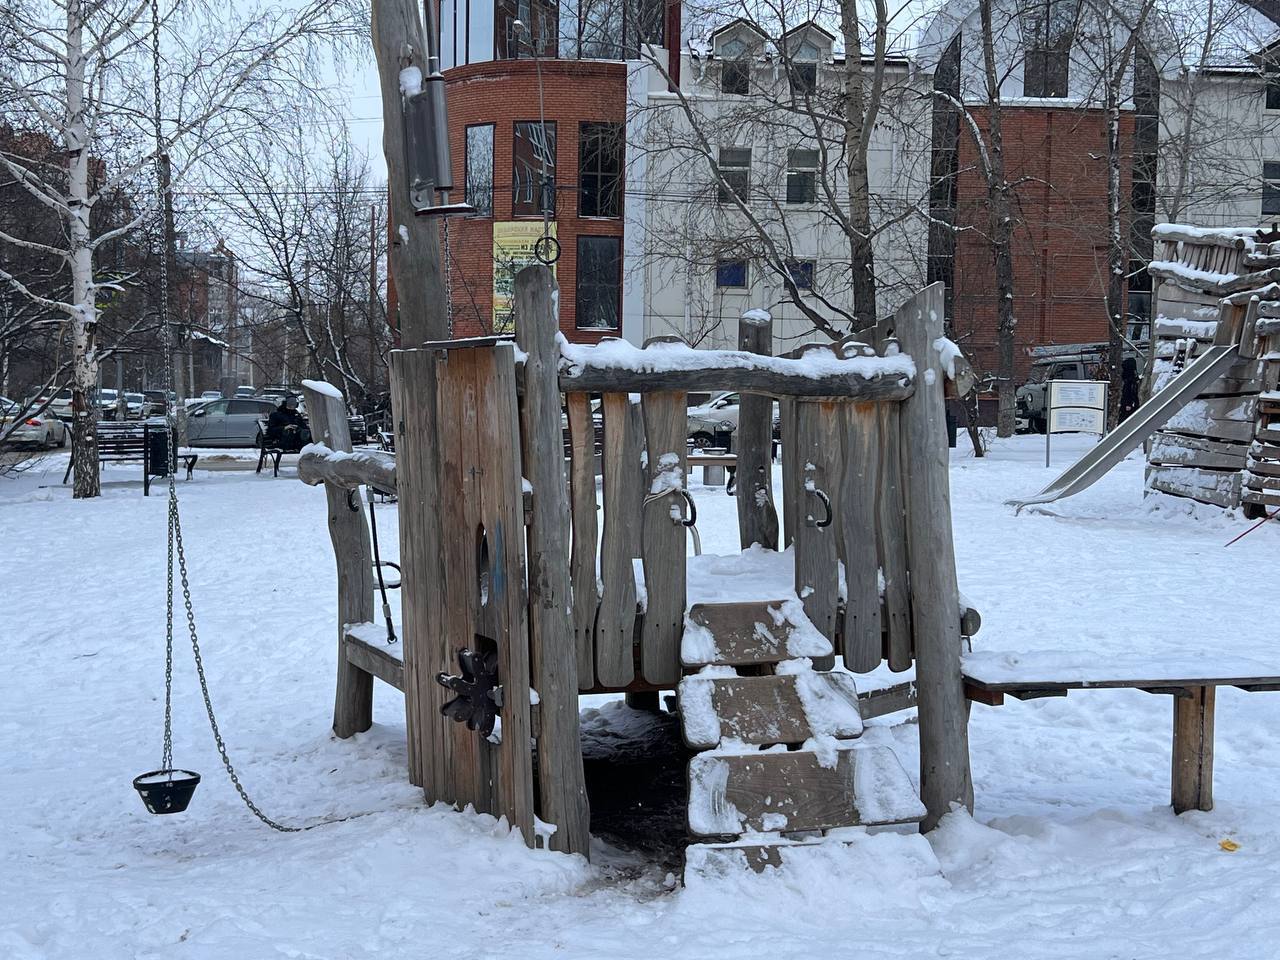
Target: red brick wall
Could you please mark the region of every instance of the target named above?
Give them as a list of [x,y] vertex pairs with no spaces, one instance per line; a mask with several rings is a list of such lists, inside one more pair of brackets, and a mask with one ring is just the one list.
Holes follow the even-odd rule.
[[[492,262],[493,222],[512,220],[513,124],[518,121],[539,121],[538,67],[532,59],[469,64],[445,72],[456,199],[462,201],[466,126],[485,123],[494,123],[494,219],[454,219],[450,220],[450,262],[455,336],[473,336],[488,332],[492,317],[493,266]],[[621,331],[577,330],[575,324],[576,241],[579,235],[623,237],[623,219],[579,219],[578,214],[579,123],[586,121],[626,122],[626,68],[624,63],[544,59],[541,64],[545,119],[556,122],[556,229],[563,253],[555,269],[560,287],[560,327],[573,341],[592,342]],[[541,217],[523,218],[536,223]]]
[[[1107,202],[1106,119],[1103,111],[1064,108],[1006,107],[1002,115],[1007,178],[1019,182],[1015,212],[1014,255],[1017,377],[1025,376],[1029,363],[1025,348],[1032,345],[1106,340],[1109,331],[1104,299],[1107,273]],[[987,369],[995,371],[998,359],[993,255],[987,237],[989,223],[984,182],[979,177],[973,139],[961,129],[956,223],[973,228],[959,233],[956,240],[953,317],[956,334],[969,336],[966,344]],[[1127,211],[1129,191],[1129,146],[1134,128],[1131,113],[1121,118],[1122,179],[1121,198]],[[975,109],[977,121],[986,130],[986,110]],[[1128,237],[1127,214],[1122,236]]]

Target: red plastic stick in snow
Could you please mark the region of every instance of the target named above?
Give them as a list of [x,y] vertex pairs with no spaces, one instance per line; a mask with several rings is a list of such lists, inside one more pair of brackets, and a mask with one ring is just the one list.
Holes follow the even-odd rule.
[[1269,521],[1280,515],[1280,507],[1276,510],[1224,545],[1224,548],[1230,546]]

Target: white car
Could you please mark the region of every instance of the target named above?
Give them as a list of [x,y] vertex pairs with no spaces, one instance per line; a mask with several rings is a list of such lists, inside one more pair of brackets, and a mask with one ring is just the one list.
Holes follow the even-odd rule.
[[[687,424],[688,436],[697,444],[706,445],[737,431],[740,409],[739,394],[732,392],[724,392],[715,396],[705,404],[689,407],[687,411]],[[779,422],[779,409],[776,400],[773,404],[772,420],[775,430]]]
[[21,412],[22,406],[13,401],[0,397],[0,437],[4,437],[9,444],[31,444],[44,449],[67,446],[67,433],[65,424],[47,410],[39,414],[27,414],[15,429],[14,424]]

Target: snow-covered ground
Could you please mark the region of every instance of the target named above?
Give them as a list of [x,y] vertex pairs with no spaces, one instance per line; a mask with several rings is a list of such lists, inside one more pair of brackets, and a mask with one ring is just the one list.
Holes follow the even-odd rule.
[[[1275,957],[1280,941],[1280,832],[1273,801],[1280,792],[1280,693],[1219,692],[1214,811],[1174,817],[1168,806],[1171,698],[1134,691],[1082,691],[1067,698],[973,708],[971,735],[977,806],[974,818],[954,814],[932,837],[887,832],[815,851],[772,873],[691,878],[687,887],[630,856],[600,848],[594,863],[528,849],[490,818],[425,807],[405,779],[401,695],[378,686],[373,730],[346,742],[331,737],[336,612],[323,495],[291,477],[201,471],[180,489],[195,604],[213,696],[231,755],[248,790],[270,815],[297,825],[337,816],[351,819],[298,834],[274,834],[248,816],[218,766],[187,650],[179,646],[174,758],[206,776],[187,815],[148,817],[129,781],[158,764],[163,686],[164,496],[143,497],[137,466],[110,467],[100,501],[72,503],[59,456],[0,487],[0,633],[4,646],[0,702],[0,798],[0,958],[433,958],[993,957],[1056,958]],[[1142,501],[1140,460],[1130,459],[1090,491],[1055,508],[1060,516],[1014,515],[1001,501],[1044,484],[1043,445],[1030,438],[1005,443],[983,462],[957,452],[952,479],[960,585],[984,617],[977,652],[1205,656],[1232,651],[1280,664],[1276,609],[1280,522],[1225,548],[1246,522],[1170,500]],[[737,538],[731,498],[695,487],[705,550],[731,551]],[[906,714],[868,723],[868,739],[894,745],[908,770],[915,768],[915,728]],[[394,514],[380,512],[383,544],[394,544]],[[1070,442],[1055,442],[1055,464],[1066,465]]]

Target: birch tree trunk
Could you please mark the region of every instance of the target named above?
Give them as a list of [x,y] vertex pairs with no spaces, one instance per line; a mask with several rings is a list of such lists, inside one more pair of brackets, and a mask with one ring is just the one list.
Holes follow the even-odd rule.
[[73,494],[74,498],[91,498],[100,495],[100,476],[97,452],[97,411],[94,403],[99,371],[96,349],[96,299],[93,280],[93,251],[91,246],[89,188],[89,157],[85,111],[85,88],[84,25],[80,0],[70,0],[66,8],[67,51],[65,137],[68,168],[67,210],[68,262],[72,279],[72,302],[76,311],[70,320],[73,356],[72,379],[72,455],[75,464]]

